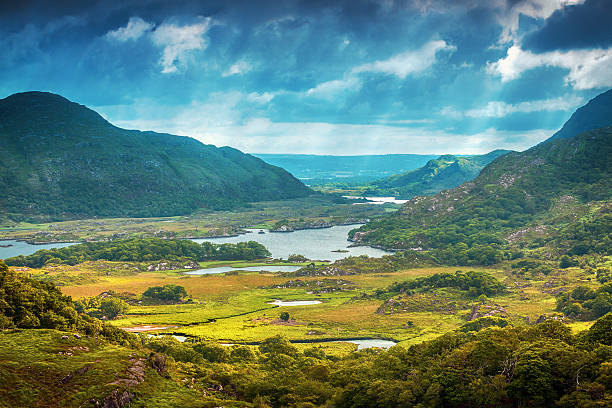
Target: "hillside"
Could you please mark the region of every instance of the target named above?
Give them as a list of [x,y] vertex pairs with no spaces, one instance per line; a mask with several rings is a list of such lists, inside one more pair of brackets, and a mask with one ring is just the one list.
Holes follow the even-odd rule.
[[498,157],[508,153],[508,150],[496,150],[487,154],[470,156],[464,156],[444,155],[429,161],[423,167],[401,174],[390,176],[381,180],[371,182],[366,188],[365,194],[371,196],[392,196],[402,199],[409,199],[418,195],[431,195],[443,190],[453,188],[476,177],[485,166]]
[[185,214],[201,207],[224,208],[248,201],[274,200],[307,196],[312,192],[286,171],[232,148],[206,145],[192,138],[173,135],[122,129],[112,125],[95,112],[55,94],[40,92],[27,92],[12,95],[0,101],[0,189],[4,192],[0,198],[0,211],[15,219],[74,219],[88,217],[143,217]]
[[[602,253],[610,253],[610,229],[609,202],[612,191],[611,163],[612,149],[612,126],[586,132],[573,138],[546,141],[522,153],[510,153],[497,159],[486,167],[475,180],[430,197],[418,197],[406,203],[400,212],[371,222],[351,233],[353,239],[360,242],[395,248],[450,249],[455,253],[441,254],[454,262],[465,263],[480,257],[492,257],[481,263],[494,262],[500,248],[517,237],[536,231],[540,233],[540,245],[551,239],[565,242],[555,246],[555,250],[562,253],[581,245],[580,252],[596,251]],[[465,259],[455,258],[459,252]]]
[[612,89],[597,96],[591,100],[584,106],[576,110],[562,128],[552,136],[549,140],[573,137],[581,133],[589,130],[608,126],[612,126]]
[[432,155],[402,154],[345,156],[316,155],[296,154],[252,154],[270,164],[284,168],[292,174],[309,185],[318,185],[332,182],[339,182],[353,184],[367,182],[418,168],[438,156]]

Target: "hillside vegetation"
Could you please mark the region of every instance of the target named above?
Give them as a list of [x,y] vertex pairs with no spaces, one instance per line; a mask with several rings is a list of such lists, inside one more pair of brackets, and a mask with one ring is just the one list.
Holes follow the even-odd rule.
[[496,150],[487,154],[471,156],[464,156],[444,155],[428,161],[426,165],[417,169],[401,174],[390,176],[381,180],[374,181],[365,186],[364,196],[391,196],[401,199],[409,199],[418,195],[431,195],[446,189],[453,188],[476,177],[485,166],[495,159],[510,152],[506,150]]
[[[508,243],[520,241],[520,237],[532,231],[541,231],[540,244],[548,240],[557,240],[556,252],[572,251],[610,253],[610,220],[607,203],[612,193],[611,163],[609,159],[612,154],[612,126],[590,131],[573,138],[548,141],[521,153],[510,153],[499,158],[486,167],[475,180],[430,197],[418,197],[410,201],[397,213],[377,219],[350,233],[353,240],[392,248],[447,249],[451,252],[437,252],[449,262],[463,264],[469,261],[471,250],[478,248],[478,257],[483,250],[495,255],[495,249]],[[492,264],[500,259],[491,259]]]
[[[158,338],[129,334],[89,316],[56,288],[12,271],[0,262],[0,349],[0,378],[3,384],[0,406],[123,407],[163,407],[174,406],[197,407],[231,406],[236,407],[284,407],[288,406],[381,407],[444,406],[481,407],[607,407],[612,401],[612,366],[610,349],[612,345],[612,315],[603,316],[589,329],[575,335],[563,322],[552,320],[534,325],[512,325],[508,319],[491,316],[478,318],[443,336],[407,347],[397,346],[386,352],[373,349],[349,353],[319,345],[294,345],[281,336],[268,337],[254,345],[223,345],[195,337],[183,344],[170,337]],[[469,272],[465,274],[436,274],[404,284],[393,284],[387,289],[395,294],[449,287],[479,288],[491,294],[503,289],[493,277],[485,273]]]
[[0,188],[3,192],[0,198],[0,210],[5,217],[14,219],[44,220],[75,219],[91,217],[143,217],[187,214],[200,207],[217,208],[230,208],[241,202],[283,199],[308,196],[311,191],[286,171],[230,147],[217,148],[188,137],[121,129],[112,125],[95,112],[55,94],[40,92],[27,92],[0,99]]

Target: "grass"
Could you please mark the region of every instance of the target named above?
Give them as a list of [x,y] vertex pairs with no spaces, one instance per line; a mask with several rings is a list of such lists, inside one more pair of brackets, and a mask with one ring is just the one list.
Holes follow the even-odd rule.
[[[110,384],[118,379],[127,377],[127,370],[134,363],[129,360],[134,357],[146,359],[148,352],[111,344],[99,339],[83,337],[79,339],[74,338],[72,334],[53,330],[38,329],[40,330],[20,330],[0,331],[0,380],[2,384],[2,391],[0,395],[0,407],[45,407],[50,406],[75,407],[90,406],[85,403],[92,399],[101,401],[115,389],[123,390],[124,386]],[[161,407],[176,406],[187,407],[218,406],[218,402],[211,398],[210,405],[203,405],[201,396],[194,391],[181,385],[180,380],[181,372],[175,371],[170,373],[174,379],[163,378],[150,368],[146,368],[144,382],[129,389],[139,397],[129,407]],[[77,373],[84,367],[90,367],[85,372]],[[64,378],[72,373],[73,377],[68,380]],[[67,341],[61,338],[65,335],[69,335]]]
[[[444,272],[453,273],[458,267],[428,267],[408,269],[390,273],[376,273],[342,276],[350,289],[318,294],[311,292],[317,281],[330,277],[299,277],[314,284],[309,287],[273,288],[292,279],[275,273],[253,272],[191,276],[183,274],[179,271],[136,272],[126,263],[104,263],[98,266],[88,263],[74,267],[61,267],[57,270],[27,270],[31,274],[52,275],[60,271],[71,276],[88,276],[96,278],[91,282],[79,282],[61,287],[63,292],[75,298],[97,295],[105,291],[128,292],[138,296],[150,287],[171,284],[184,286],[193,302],[171,305],[131,306],[127,315],[110,323],[120,327],[147,325],[179,327],[159,331],[163,333],[178,333],[205,339],[239,343],[258,342],[273,335],[280,334],[294,340],[306,340],[365,337],[394,339],[404,345],[413,344],[436,337],[463,325],[477,301],[463,296],[460,291],[442,290],[401,298],[410,306],[382,314],[377,311],[384,301],[370,296],[375,290],[387,288],[391,283]],[[558,270],[546,276],[519,277],[506,264],[491,268],[464,268],[460,269],[486,271],[499,279],[509,288],[508,292],[485,300],[487,304],[503,308],[513,324],[526,324],[526,319],[534,323],[540,316],[555,312],[556,303],[555,292],[560,288],[570,288],[578,284],[597,285],[596,281],[579,268]],[[319,299],[321,304],[293,307],[279,307],[266,303],[274,299],[293,300]],[[214,262],[201,263],[203,267],[230,266],[241,267],[267,265],[262,262]],[[284,324],[279,319],[279,314],[286,311],[290,314],[290,324]],[[574,323],[575,328],[587,327],[581,323]]]

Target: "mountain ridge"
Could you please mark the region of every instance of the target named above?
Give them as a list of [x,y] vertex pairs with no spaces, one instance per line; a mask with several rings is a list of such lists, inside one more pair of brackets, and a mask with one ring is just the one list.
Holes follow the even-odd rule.
[[39,219],[70,219],[95,216],[161,216],[186,214],[202,207],[227,208],[239,202],[269,200],[300,197],[312,194],[310,190],[286,171],[230,147],[217,147],[204,144],[192,138],[148,131],[127,130],[114,126],[93,110],[70,101],[59,95],[43,92],[26,92],[12,95],[0,101],[0,152],[3,162],[0,166],[0,186],[6,192],[0,200],[0,209],[16,218]]
[[498,149],[482,155],[459,156],[448,154],[440,156],[427,162],[423,167],[400,174],[394,175],[369,183],[368,188],[364,193],[368,195],[393,196],[400,199],[409,199],[418,195],[430,195],[446,189],[453,188],[476,177],[486,165],[498,157],[499,157],[512,151]]
[[[558,240],[554,247],[559,252],[581,253],[585,251],[610,252],[612,243],[606,232],[611,227],[608,212],[612,191],[611,163],[612,151],[612,125],[588,130],[570,138],[552,138],[523,152],[512,152],[498,158],[487,165],[476,179],[429,197],[416,197],[406,203],[398,213],[374,220],[351,232],[350,238],[361,243],[396,249],[436,250],[440,257],[450,259],[454,262],[476,262],[479,256],[501,256],[498,249],[507,247],[510,236],[538,230],[544,240]],[[593,121],[595,127],[606,110],[612,118],[612,105],[607,104],[608,91],[605,98],[596,99],[579,116],[590,111],[598,112]],[[576,212],[591,212],[589,219],[580,219]],[[559,214],[563,214],[563,222],[559,222]],[[457,254],[466,257],[458,261]],[[597,106],[598,101],[603,101],[602,106]]]

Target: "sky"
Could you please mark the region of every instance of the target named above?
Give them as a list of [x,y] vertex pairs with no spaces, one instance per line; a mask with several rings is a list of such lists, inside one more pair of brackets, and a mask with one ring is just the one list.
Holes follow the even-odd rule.
[[500,148],[524,150],[553,135],[577,108],[612,85],[612,0],[239,0],[27,1],[0,1],[0,98],[22,91],[39,90],[57,93],[95,110],[116,126],[191,136],[207,144],[231,146],[250,153],[298,153],[344,155],[401,153],[436,154],[477,154]]

